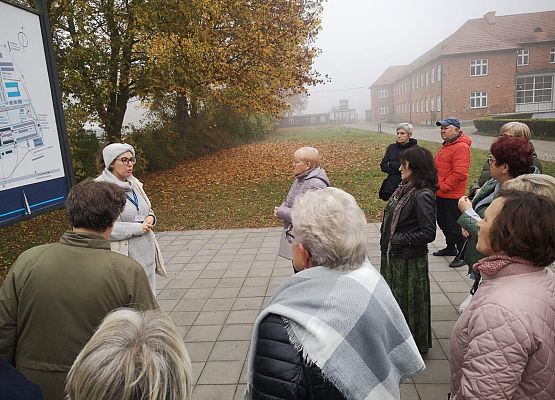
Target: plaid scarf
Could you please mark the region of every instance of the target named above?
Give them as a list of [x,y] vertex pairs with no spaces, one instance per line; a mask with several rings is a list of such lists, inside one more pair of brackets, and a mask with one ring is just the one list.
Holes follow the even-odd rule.
[[276,314],[285,318],[288,324],[286,328],[291,343],[308,361],[317,365],[325,376],[343,395],[348,400],[388,400],[400,398],[400,382],[423,370],[425,366],[402,313],[387,284],[367,259],[360,268],[348,271],[340,271],[324,267],[310,268],[288,278],[282,285],[266,309],[262,311],[255,323],[250,348],[246,399],[252,399],[253,366],[259,324],[269,314]]

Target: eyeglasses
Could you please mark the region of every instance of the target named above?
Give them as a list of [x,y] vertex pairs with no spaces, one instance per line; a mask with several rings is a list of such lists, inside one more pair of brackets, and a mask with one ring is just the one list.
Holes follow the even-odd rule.
[[129,164],[133,165],[136,163],[137,159],[134,157],[129,158],[125,157],[121,157],[123,158],[117,158],[117,160],[119,160],[125,165],[129,165]]
[[293,236],[292,231],[293,227],[291,226],[285,233],[286,240],[287,238],[290,243],[294,238],[294,234]]

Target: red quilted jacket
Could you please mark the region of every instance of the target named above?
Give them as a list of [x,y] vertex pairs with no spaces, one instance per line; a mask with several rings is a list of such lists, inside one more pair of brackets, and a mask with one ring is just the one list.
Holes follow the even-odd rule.
[[439,189],[436,193],[437,197],[452,199],[458,199],[466,193],[466,188],[470,163],[470,148],[472,140],[461,131],[461,135],[454,142],[445,144],[437,153],[435,157],[435,165],[438,172],[438,181]]

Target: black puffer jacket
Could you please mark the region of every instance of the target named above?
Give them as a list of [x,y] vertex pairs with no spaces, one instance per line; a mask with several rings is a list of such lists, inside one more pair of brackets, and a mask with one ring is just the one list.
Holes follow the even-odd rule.
[[253,366],[253,383],[252,400],[345,400],[340,392],[329,382],[324,378],[320,369],[315,365],[308,366],[300,354],[289,341],[285,328],[285,323],[280,315],[270,314],[259,325],[258,337]]
[[[428,252],[428,243],[434,241],[436,236],[436,212],[435,193],[430,189],[426,188],[424,189],[417,189],[412,197],[405,206],[401,212],[396,229],[391,238],[391,245],[390,256],[400,258],[410,259],[425,256]],[[380,241],[381,253],[386,255],[388,246],[389,239],[386,235],[385,228],[382,223],[382,236]]]
[[387,201],[395,190],[401,181],[401,176],[399,170],[400,165],[399,156],[400,152],[403,150],[411,147],[417,145],[417,139],[410,138],[406,144],[402,145],[397,142],[389,145],[383,158],[380,164],[381,171],[389,174],[384,180],[380,189],[379,194],[380,199]]

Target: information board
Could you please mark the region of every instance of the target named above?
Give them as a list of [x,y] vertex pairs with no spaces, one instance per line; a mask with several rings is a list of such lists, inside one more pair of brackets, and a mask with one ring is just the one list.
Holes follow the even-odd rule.
[[48,21],[43,1],[37,3],[42,9],[37,11],[26,9],[0,0],[0,225],[8,224],[64,204],[73,178],[59,89],[53,59]]

